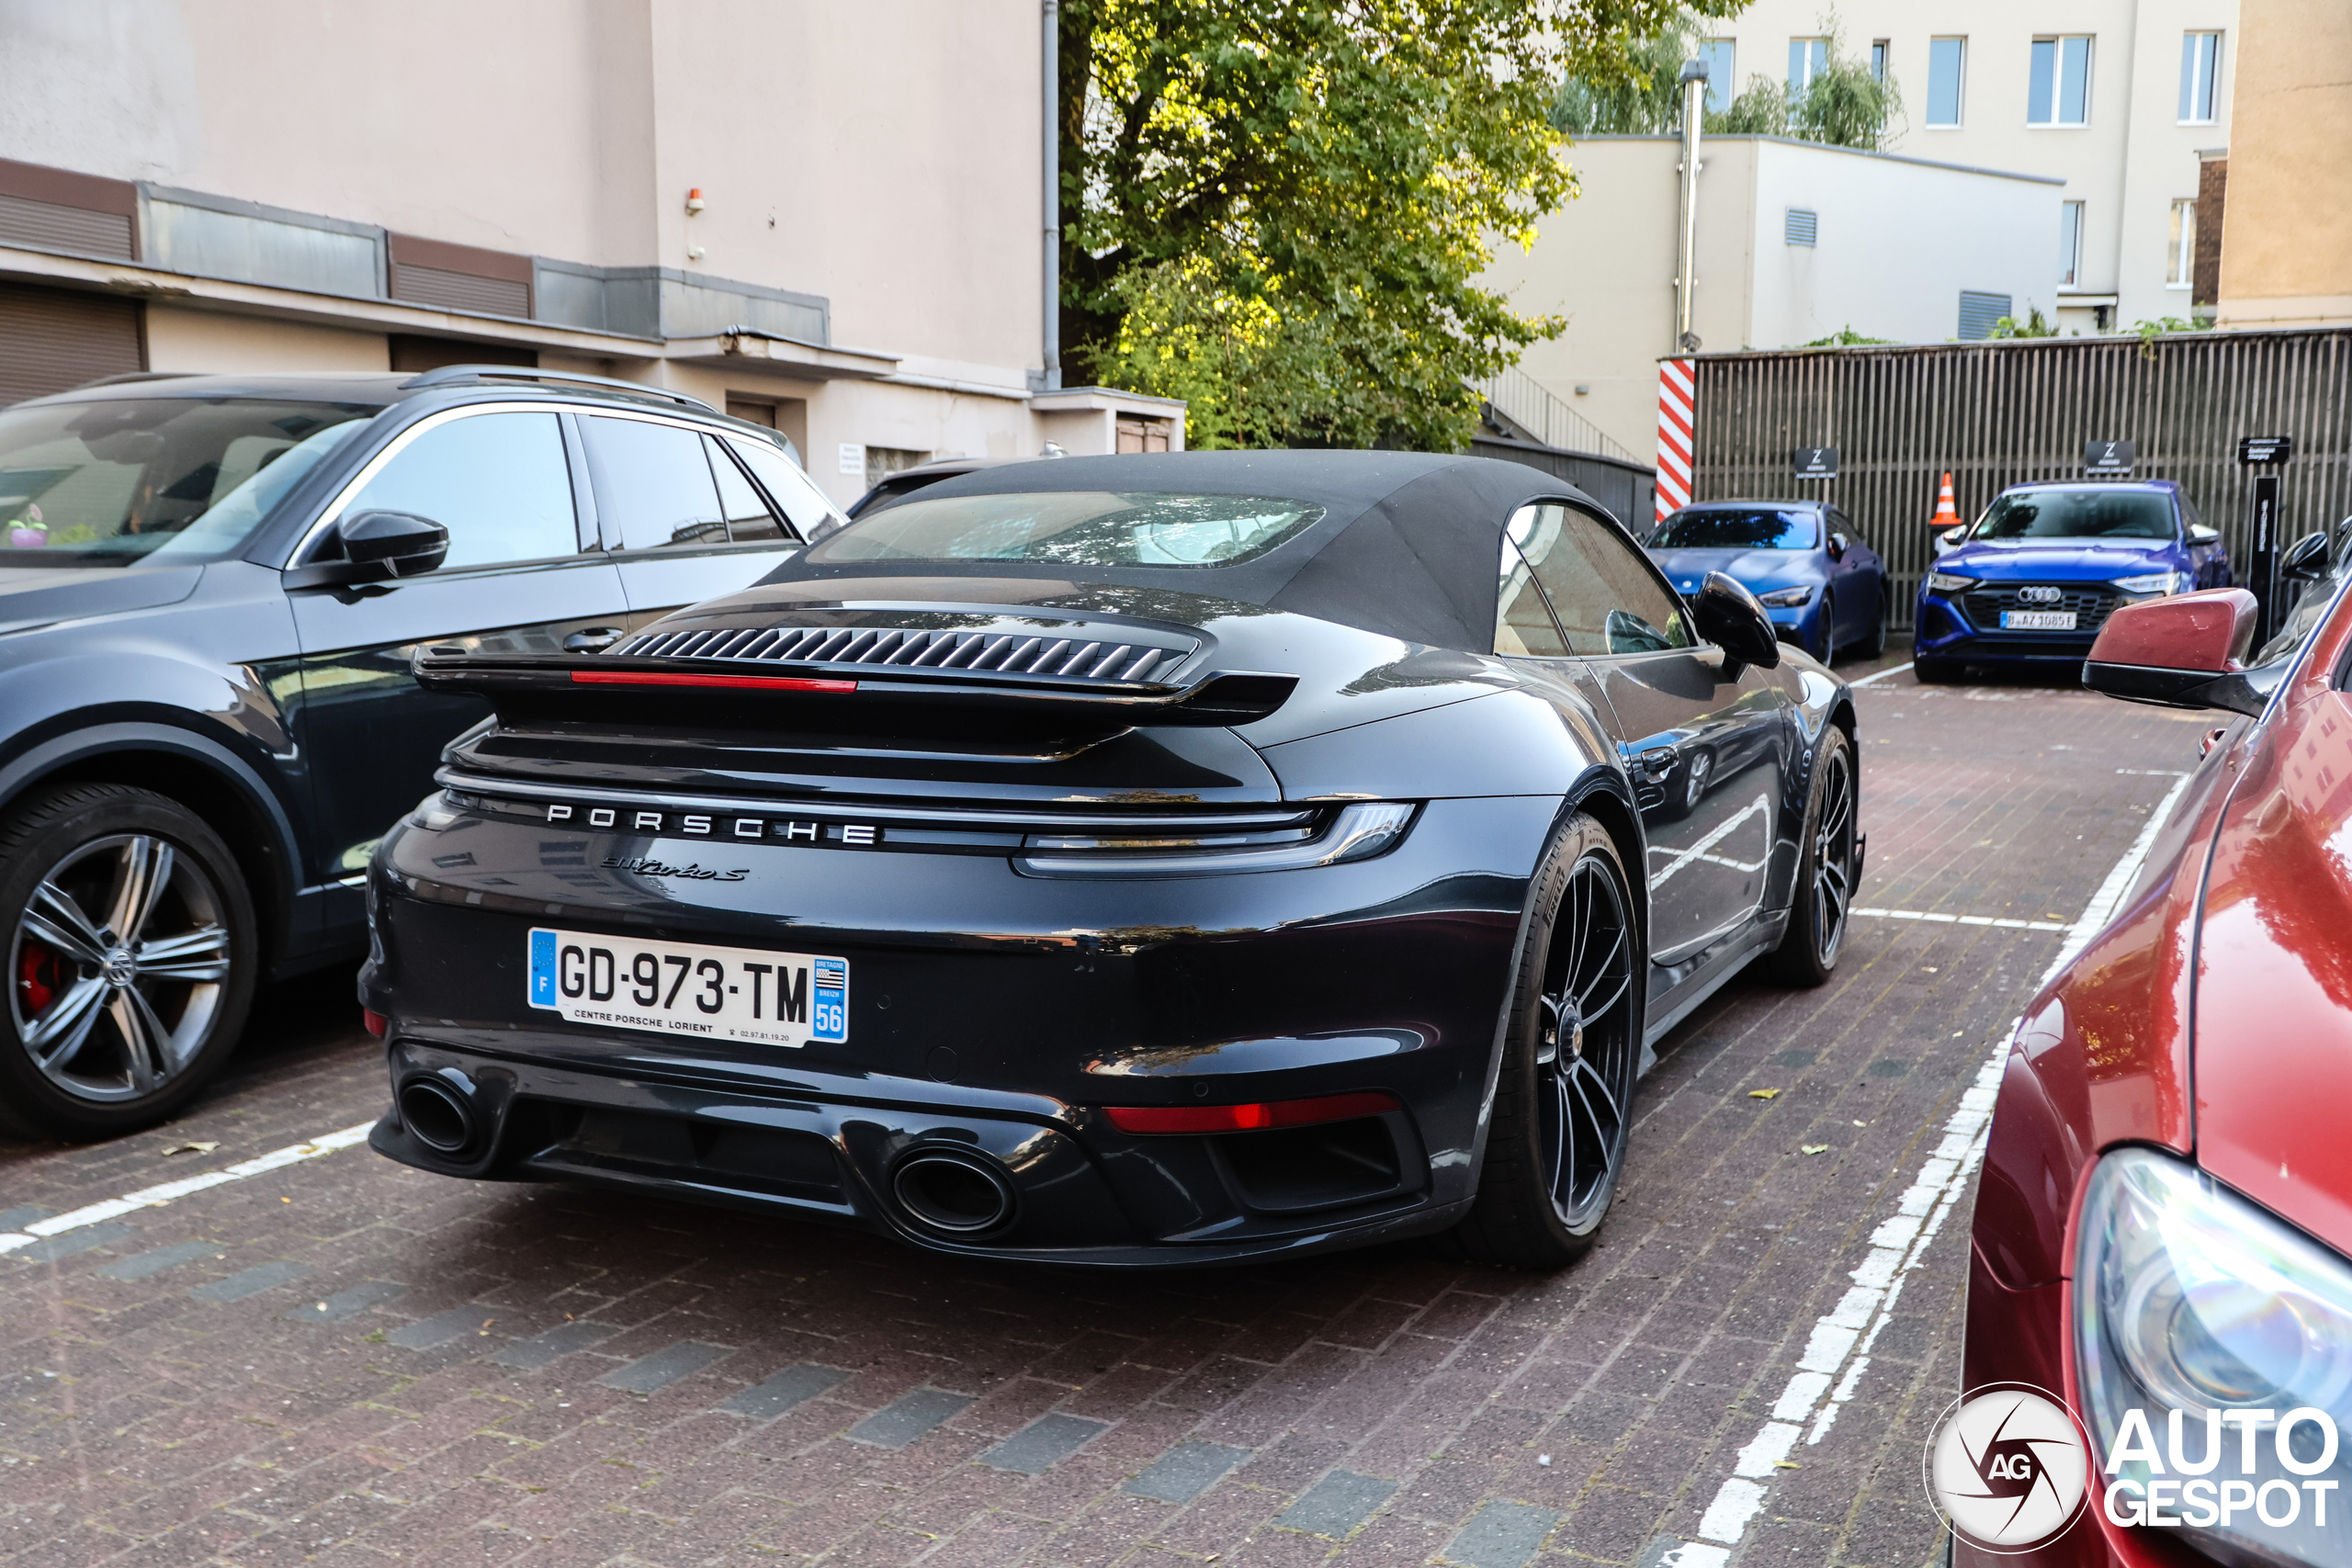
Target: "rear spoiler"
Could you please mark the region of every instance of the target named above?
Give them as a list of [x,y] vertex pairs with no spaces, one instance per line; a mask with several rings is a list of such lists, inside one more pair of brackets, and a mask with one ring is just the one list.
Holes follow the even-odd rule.
[[486,698],[504,716],[577,720],[614,719],[768,726],[782,723],[864,728],[894,718],[919,724],[922,716],[1024,718],[1089,728],[1152,726],[1216,727],[1250,723],[1275,713],[1297,685],[1297,675],[1213,671],[1181,685],[897,667],[775,664],[746,671],[741,660],[472,652],[446,643],[420,649],[412,664],[415,678],[427,691]]

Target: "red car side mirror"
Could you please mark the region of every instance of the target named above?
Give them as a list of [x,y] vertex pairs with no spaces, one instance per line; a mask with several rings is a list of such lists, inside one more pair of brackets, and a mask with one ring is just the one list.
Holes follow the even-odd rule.
[[2221,708],[2252,715],[2260,713],[2267,696],[2246,681],[2244,660],[2250,648],[2260,611],[2253,594],[2243,588],[2224,588],[2135,603],[2115,610],[2104,623],[2083,670],[2085,687],[2128,700],[2174,706]]

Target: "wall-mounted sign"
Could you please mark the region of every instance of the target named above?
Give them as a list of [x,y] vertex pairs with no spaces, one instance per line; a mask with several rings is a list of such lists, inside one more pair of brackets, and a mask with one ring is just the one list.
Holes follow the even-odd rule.
[[2132,469],[2135,454],[2134,442],[2128,440],[2095,440],[2086,443],[2084,457],[2084,468],[2086,473],[2094,475],[2111,475],[2129,474]]
[[2278,464],[2289,461],[2293,454],[2291,437],[2283,435],[2243,436],[2238,441],[2237,458],[2238,464],[2252,466]]
[[1834,447],[1795,448],[1792,455],[1794,478],[1814,479],[1833,479],[1838,476],[1839,449]]

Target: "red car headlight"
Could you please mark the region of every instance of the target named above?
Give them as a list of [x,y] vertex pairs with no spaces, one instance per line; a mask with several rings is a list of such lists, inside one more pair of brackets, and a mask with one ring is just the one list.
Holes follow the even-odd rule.
[[2323,1566],[2352,1562],[2352,1447],[2342,1436],[2352,1411],[2352,1264],[2180,1160],[2139,1148],[2107,1155],[2092,1174],[2076,1245],[2074,1325],[2078,1383],[2095,1450],[2097,1492],[2113,1522],[2171,1527],[2221,1560]]

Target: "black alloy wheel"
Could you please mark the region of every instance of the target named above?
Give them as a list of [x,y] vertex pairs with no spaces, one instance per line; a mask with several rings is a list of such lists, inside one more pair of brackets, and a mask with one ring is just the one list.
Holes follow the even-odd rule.
[[1887,610],[1884,596],[1882,592],[1875,596],[1876,604],[1870,632],[1860,643],[1859,651],[1862,658],[1873,660],[1883,657],[1888,638]]
[[1815,646],[1805,649],[1825,668],[1830,665],[1838,648],[1836,637],[1836,612],[1834,600],[1825,594]]
[[1582,1255],[1594,1242],[1623,1173],[1641,1046],[1642,991],[1638,982],[1645,945],[1622,860],[1604,829],[1589,817],[1577,816],[1562,828],[1538,880],[1543,892],[1522,956],[1476,1204],[1449,1237],[1452,1251],[1477,1261],[1531,1269],[1557,1269]]
[[58,791],[15,816],[0,832],[0,919],[5,919],[7,996],[0,1024],[0,1122],[20,1132],[87,1137],[126,1132],[164,1117],[192,1096],[218,1066],[242,1027],[254,985],[254,922],[242,876],[227,848],[203,821],[161,795],[120,785],[81,785]]
[[1775,979],[1795,987],[1816,987],[1826,982],[1834,970],[1850,919],[1856,866],[1858,791],[1853,750],[1843,731],[1832,724],[1822,731],[1808,798],[1802,855],[1788,930],[1769,961]]

